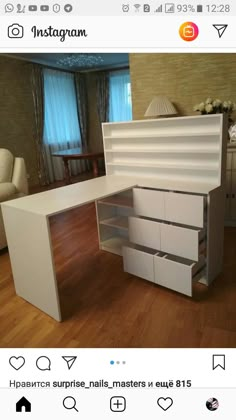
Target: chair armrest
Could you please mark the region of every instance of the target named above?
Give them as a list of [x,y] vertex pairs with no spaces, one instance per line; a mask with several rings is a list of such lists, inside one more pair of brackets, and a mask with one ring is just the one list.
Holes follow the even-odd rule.
[[28,185],[26,169],[24,159],[22,158],[16,157],[14,161],[14,166],[13,171],[12,182],[15,186],[18,192],[20,192],[27,195],[28,193]]

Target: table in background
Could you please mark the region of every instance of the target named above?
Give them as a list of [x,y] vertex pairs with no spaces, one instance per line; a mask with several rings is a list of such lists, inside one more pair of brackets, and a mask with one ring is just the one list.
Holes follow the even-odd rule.
[[69,160],[90,160],[92,161],[93,171],[93,175],[95,179],[98,175],[98,160],[105,157],[103,152],[87,153],[81,153],[80,149],[78,148],[73,148],[75,149],[70,149],[59,151],[52,153],[52,156],[57,157],[61,157],[63,160],[64,167],[65,173],[65,178],[66,184],[71,184],[71,181],[69,167]]

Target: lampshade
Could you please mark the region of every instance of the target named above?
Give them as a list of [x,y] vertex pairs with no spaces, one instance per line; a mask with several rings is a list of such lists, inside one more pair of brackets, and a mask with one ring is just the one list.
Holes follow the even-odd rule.
[[153,117],[178,114],[174,106],[166,96],[157,96],[152,99],[152,100],[147,109],[145,113],[145,117]]

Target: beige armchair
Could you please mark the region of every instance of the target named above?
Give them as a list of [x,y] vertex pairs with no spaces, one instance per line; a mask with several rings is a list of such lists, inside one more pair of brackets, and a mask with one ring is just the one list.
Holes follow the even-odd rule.
[[28,194],[28,186],[26,170],[24,160],[25,159],[17,157],[15,159],[11,152],[6,149],[0,149],[0,250],[8,245],[7,244],[1,209],[1,203],[5,201],[21,197]]

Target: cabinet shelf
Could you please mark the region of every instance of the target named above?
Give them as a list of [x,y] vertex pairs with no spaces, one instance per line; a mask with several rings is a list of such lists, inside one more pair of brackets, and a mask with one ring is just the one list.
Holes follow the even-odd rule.
[[104,139],[107,140],[111,139],[114,140],[119,139],[117,140],[138,139],[143,139],[148,138],[152,139],[161,138],[169,138],[194,137],[203,136],[207,137],[214,136],[219,136],[219,132],[217,131],[212,131],[206,132],[208,131],[200,132],[202,131],[194,132],[184,132],[182,131],[178,133],[179,132],[167,132],[165,129],[165,132],[161,133],[161,132],[154,134],[129,134],[125,135],[125,134],[118,135],[104,136]]
[[183,148],[179,145],[178,148],[170,148],[172,147],[165,148],[147,149],[149,148],[141,149],[142,148],[136,149],[132,148],[128,149],[123,148],[121,149],[118,148],[114,149],[106,149],[105,152],[108,153],[138,153],[142,154],[149,153],[157,153],[157,154],[161,153],[165,153],[172,154],[170,153],[183,154],[214,154],[218,154],[219,152],[219,148],[207,148],[205,149],[201,147],[201,149],[199,148]]
[[101,249],[121,256],[122,254],[122,247],[129,244],[129,243],[128,239],[122,237],[116,236],[113,237],[101,242]]
[[99,200],[98,203],[112,206],[128,208],[133,208],[133,200],[131,196],[113,195],[115,196],[108,197],[102,200]]
[[128,217],[122,216],[118,216],[120,217],[114,217],[106,219],[100,221],[100,224],[117,228],[121,229],[128,230]]
[[107,166],[116,167],[135,167],[146,168],[147,166],[150,168],[164,169],[189,170],[195,170],[200,171],[204,170],[209,171],[217,171],[218,169],[218,165],[215,165],[211,167],[208,163],[208,165],[202,165],[198,164],[188,165],[182,163],[178,165],[176,163],[172,165],[164,163],[165,164],[154,164],[147,161],[146,163],[136,163],[130,162],[126,161],[128,162],[107,162],[106,164]]

